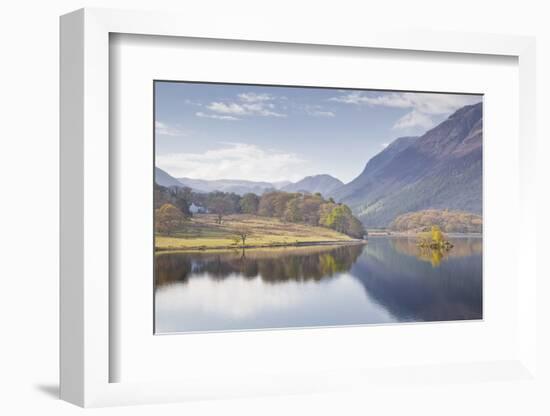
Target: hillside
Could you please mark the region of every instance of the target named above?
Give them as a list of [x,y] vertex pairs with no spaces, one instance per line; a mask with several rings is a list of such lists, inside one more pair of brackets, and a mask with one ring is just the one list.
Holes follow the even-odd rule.
[[343,182],[332,176],[327,174],[318,174],[320,175],[308,176],[297,182],[284,186],[281,190],[288,192],[293,192],[320,193],[324,196],[330,196],[332,192],[344,185]]
[[481,214],[482,202],[482,103],[466,106],[458,110],[446,120],[420,137],[407,137],[398,139],[367,163],[363,172],[354,180],[333,193],[335,199],[348,205],[367,227],[386,227],[398,216],[404,213],[428,209],[447,209],[464,211]]
[[239,242],[235,240],[235,236],[239,229],[246,228],[250,234],[246,241],[246,247],[267,247],[297,245],[308,245],[332,243],[345,243],[354,242],[352,238],[329,228],[284,222],[276,218],[269,218],[251,215],[231,215],[226,217],[222,224],[218,223],[215,215],[205,214],[198,214],[191,219],[180,229],[169,236],[156,234],[155,239],[155,246],[157,250],[191,250],[220,249],[240,247]]
[[155,167],[155,183],[157,184],[165,187],[182,186],[182,185],[177,179],[173,177],[163,170],[157,167]]
[[393,231],[408,232],[413,232],[428,231],[434,225],[438,225],[442,231],[449,233],[457,232],[458,233],[482,233],[482,217],[479,215],[458,211],[425,210],[399,215],[389,226]]

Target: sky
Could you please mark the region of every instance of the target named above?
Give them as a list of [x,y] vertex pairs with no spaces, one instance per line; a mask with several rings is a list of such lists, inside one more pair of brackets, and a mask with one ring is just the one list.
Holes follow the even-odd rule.
[[197,179],[241,179],[272,182],[289,180],[294,182],[311,175],[329,174],[347,183],[359,175],[369,159],[377,154],[396,138],[422,134],[445,119],[460,107],[482,101],[482,95],[472,95],[316,88],[196,83],[155,81],[155,164],[174,177],[187,177]]

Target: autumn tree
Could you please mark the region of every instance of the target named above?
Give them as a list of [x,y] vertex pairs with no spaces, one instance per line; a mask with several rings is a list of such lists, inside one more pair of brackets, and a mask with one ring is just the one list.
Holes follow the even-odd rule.
[[283,218],[285,213],[286,207],[287,202],[296,197],[297,194],[278,191],[274,191],[272,192],[268,192],[263,194],[260,199],[258,211],[259,215],[264,216],[270,217]]
[[166,234],[170,235],[173,231],[181,227],[185,220],[185,217],[179,209],[172,204],[166,203],[156,210],[155,215],[155,227],[157,232]]
[[318,225],[320,218],[320,208],[324,201],[321,196],[316,194],[317,195],[304,195],[301,201],[300,208],[303,222],[304,222],[310,225]]
[[[366,232],[361,222],[353,216],[351,209],[347,205],[341,204],[335,205],[331,204],[324,208],[321,225],[323,225],[327,227],[356,238],[363,238]],[[328,211],[328,208],[332,206],[332,210]]]
[[240,203],[240,208],[242,213],[249,214],[257,214],[260,200],[259,196],[253,193],[247,193],[241,198]]
[[443,233],[441,231],[440,227],[436,225],[435,225],[431,227],[431,238],[434,243],[439,244],[443,243],[445,240]]
[[290,222],[301,222],[303,218],[300,205],[301,205],[300,197],[295,197],[287,202],[283,217],[284,220]]
[[221,192],[214,192],[209,194],[206,202],[208,211],[216,215],[217,217],[217,223],[221,224],[224,216],[234,213],[237,213],[240,208],[238,201],[238,195],[232,194],[228,194]]

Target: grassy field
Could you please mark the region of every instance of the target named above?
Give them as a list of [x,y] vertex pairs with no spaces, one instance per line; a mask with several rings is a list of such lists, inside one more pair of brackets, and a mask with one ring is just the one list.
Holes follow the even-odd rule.
[[250,231],[250,235],[246,240],[246,247],[267,247],[314,243],[321,243],[355,241],[351,237],[327,228],[291,223],[285,223],[277,219],[247,215],[231,215],[223,218],[222,224],[217,224],[215,215],[197,214],[191,220],[186,222],[182,229],[174,232],[170,236],[162,235],[155,235],[155,245],[157,250],[190,250],[231,248],[240,247],[241,243],[235,243],[236,229],[245,228]]

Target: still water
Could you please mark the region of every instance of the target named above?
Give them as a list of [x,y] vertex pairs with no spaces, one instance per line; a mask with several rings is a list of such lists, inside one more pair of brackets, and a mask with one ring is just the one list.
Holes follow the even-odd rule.
[[414,239],[399,237],[370,238],[367,245],[301,247],[212,252],[162,253],[156,255],[155,324],[156,333],[345,325],[482,319],[482,239],[477,237],[451,239],[454,246],[448,253],[418,248]]

